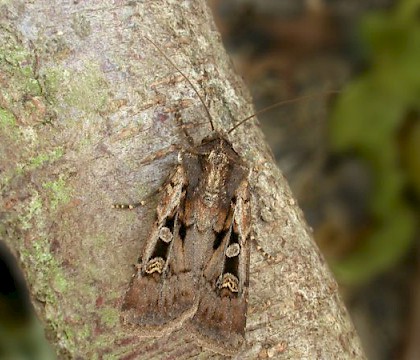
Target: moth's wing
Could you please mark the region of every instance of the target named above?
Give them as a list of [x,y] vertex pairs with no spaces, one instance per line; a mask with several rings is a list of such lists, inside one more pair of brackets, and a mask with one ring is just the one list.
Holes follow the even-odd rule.
[[157,208],[157,218],[147,242],[140,261],[136,266],[137,270],[133,277],[123,303],[123,319],[126,323],[140,325],[139,329],[144,335],[157,336],[169,331],[178,326],[187,318],[191,317],[196,312],[197,298],[195,290],[195,282],[189,261],[185,256],[183,248],[183,243],[185,235],[185,227],[182,221],[181,211],[185,200],[185,191],[187,180],[182,167],[178,166],[174,174],[170,177],[168,182],[163,189],[163,195]]
[[189,326],[198,339],[203,345],[216,351],[228,355],[236,353],[244,341],[246,318],[249,271],[249,252],[250,214],[249,191],[248,184],[245,179],[236,190],[232,200],[224,228],[219,232],[212,235],[214,240],[215,248],[203,271],[198,308],[194,316],[189,322]]

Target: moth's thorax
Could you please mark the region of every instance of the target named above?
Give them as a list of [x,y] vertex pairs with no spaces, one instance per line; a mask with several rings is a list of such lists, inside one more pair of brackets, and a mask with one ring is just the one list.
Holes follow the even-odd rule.
[[206,206],[211,207],[217,204],[218,199],[220,191],[224,188],[224,184],[226,176],[228,170],[229,160],[225,153],[220,151],[219,149],[215,149],[210,152],[206,166],[207,174],[203,196],[202,195],[203,202]]

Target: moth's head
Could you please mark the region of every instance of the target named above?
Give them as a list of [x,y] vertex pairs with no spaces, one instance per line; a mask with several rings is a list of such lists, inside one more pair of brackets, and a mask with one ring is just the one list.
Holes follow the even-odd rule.
[[226,134],[215,131],[213,131],[213,132],[202,139],[201,144],[202,145],[213,143],[213,144],[218,143],[224,144],[225,143],[230,144],[230,142],[227,137]]
[[218,132],[214,131],[212,131],[209,135],[205,136],[201,141],[201,144],[206,144],[214,141],[220,138],[221,138],[221,136]]

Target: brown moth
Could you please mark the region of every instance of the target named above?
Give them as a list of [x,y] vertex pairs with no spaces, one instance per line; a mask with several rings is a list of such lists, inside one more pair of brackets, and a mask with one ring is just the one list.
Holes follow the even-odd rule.
[[[181,326],[194,334],[200,344],[221,354],[230,355],[236,353],[244,342],[248,291],[251,210],[248,179],[250,170],[225,137],[214,130],[213,122],[205,103],[191,82],[151,40],[147,39],[190,84],[204,106],[214,134],[202,140],[201,144],[179,153],[179,163],[162,188],[154,222],[124,300],[122,309],[124,323],[136,325],[142,334],[149,336],[161,336]],[[114,205],[118,208],[131,207],[127,205]]]

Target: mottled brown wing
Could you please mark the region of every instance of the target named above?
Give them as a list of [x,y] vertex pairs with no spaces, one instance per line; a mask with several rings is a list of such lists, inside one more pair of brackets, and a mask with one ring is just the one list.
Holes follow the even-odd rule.
[[187,318],[191,317],[196,311],[197,301],[195,280],[189,262],[184,253],[183,242],[185,235],[185,227],[181,220],[180,213],[185,200],[185,189],[187,185],[187,180],[182,166],[178,166],[163,189],[163,193],[157,209],[157,217],[140,260],[136,266],[137,270],[133,277],[123,303],[123,320],[129,324],[140,325],[138,329],[145,335],[152,336],[159,336],[170,331],[179,326]]
[[249,191],[247,179],[244,179],[235,192],[231,202],[230,211],[223,229],[217,233],[209,234],[214,240],[214,252],[205,266],[201,282],[200,298],[197,311],[188,324],[202,345],[216,351],[227,355],[236,353],[241,346],[244,340],[246,321],[249,269],[249,250],[250,216]]

